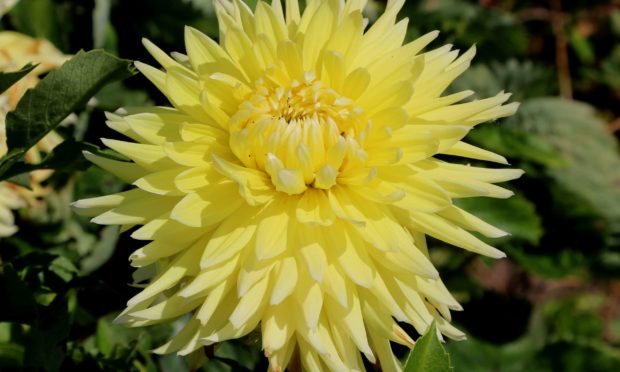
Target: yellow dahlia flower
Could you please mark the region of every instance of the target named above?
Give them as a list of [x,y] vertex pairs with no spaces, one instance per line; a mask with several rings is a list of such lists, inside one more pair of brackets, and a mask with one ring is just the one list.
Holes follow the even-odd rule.
[[[5,120],[8,112],[14,109],[27,90],[35,86],[39,80],[39,75],[59,66],[68,58],[60,52],[48,40],[36,39],[13,31],[2,31],[0,35],[0,71],[5,72],[17,71],[28,63],[39,64],[36,68],[0,95],[0,157],[4,156],[7,152]],[[50,171],[41,170],[30,172],[31,191],[9,182],[0,182],[0,237],[10,236],[17,230],[11,210],[27,206],[35,206],[39,204],[38,198],[48,193],[49,189],[43,187],[39,184],[50,175]],[[36,163],[41,161],[41,152],[49,153],[62,139],[53,131],[45,137],[34,147],[26,153],[25,160],[30,163]]]
[[473,48],[460,55],[448,46],[420,53],[437,35],[436,31],[404,45],[408,20],[395,21],[405,0],[388,1],[386,10],[369,29],[362,13],[366,1],[314,0],[301,12],[296,1],[264,3],[260,1],[253,13],[241,0],[216,2],[220,31],[219,44],[191,27],[185,33],[187,56],[176,53],[172,59],[147,40],[143,43],[165,70],[139,63],[135,64],[166,96],[174,107],[130,109],[125,115],[108,114],[108,125],[136,142],[103,139],[106,145],[133,160],[123,163],[86,154],[95,163],[137,186],[129,191],[75,202],[76,209],[100,224],[121,224],[126,229],[139,225],[130,236],[150,242],[129,257],[149,284],[131,300],[117,321],[136,327],[165,322],[189,313],[191,317],[183,329],[156,352],[187,354],[204,346],[244,336],[260,326],[263,348],[272,370],[282,371],[296,352],[306,370],[364,370],[361,354],[371,363],[380,363],[383,371],[396,371],[402,367],[391,351],[391,341],[411,347],[414,341],[397,323],[410,323],[421,335],[434,320],[442,334],[459,340],[465,335],[450,325],[450,310],[462,309],[441,281],[429,257],[425,239],[426,234],[467,250],[497,258],[505,255],[469,233],[469,229],[494,238],[506,234],[454,205],[455,198],[481,196],[508,198],[512,192],[493,184],[520,177],[520,170],[478,168],[435,159],[438,153],[506,164],[505,158],[460,141],[474,125],[513,114],[518,104],[502,105],[510,94],[460,104],[472,91],[441,96],[446,87],[468,67],[475,52]]

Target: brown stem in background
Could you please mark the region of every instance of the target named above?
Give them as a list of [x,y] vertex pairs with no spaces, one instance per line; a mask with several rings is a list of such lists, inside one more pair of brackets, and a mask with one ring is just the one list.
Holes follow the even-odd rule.
[[551,13],[548,9],[541,7],[534,7],[528,8],[523,10],[516,14],[516,19],[522,22],[535,21],[546,21],[544,22],[550,21],[551,17]]
[[551,0],[551,6],[552,10],[551,19],[552,30],[555,38],[556,60],[556,65],[558,72],[559,88],[561,96],[567,99],[572,99],[572,84],[570,74],[569,64],[567,43],[565,31],[565,15],[562,13],[561,0]]

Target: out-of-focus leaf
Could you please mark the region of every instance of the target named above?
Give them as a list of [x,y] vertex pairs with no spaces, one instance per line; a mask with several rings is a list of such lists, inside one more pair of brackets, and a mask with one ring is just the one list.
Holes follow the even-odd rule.
[[81,274],[86,275],[96,270],[108,261],[114,252],[118,238],[119,230],[118,226],[109,226],[101,230],[100,236],[96,243],[93,245],[89,255],[82,259],[80,266]]
[[587,262],[586,258],[581,251],[573,249],[566,249],[556,250],[549,252],[551,247],[540,247],[541,249],[534,248],[527,250],[520,246],[515,244],[509,244],[503,247],[510,259],[518,263],[521,267],[530,272],[545,278],[559,278],[583,271],[584,266]]
[[620,89],[620,46],[616,45],[612,47],[611,52],[608,56],[600,61],[597,66],[584,66],[582,70],[584,77],[591,82],[595,82],[609,87],[613,89]]
[[[216,13],[212,1],[208,0],[183,0],[183,1],[191,3],[195,8],[201,11],[204,15],[208,16],[212,16]],[[257,1],[248,0],[244,0],[244,2],[248,3],[253,10],[256,2]]]
[[115,347],[128,347],[131,335],[136,333],[133,330],[112,324],[113,317],[107,317],[99,319],[97,323],[97,327],[95,336],[97,348],[105,357],[110,357]]
[[15,332],[20,325],[16,323],[0,322],[0,369],[8,369],[15,370],[20,369],[23,363],[24,346],[19,343],[19,332]]
[[80,52],[57,70],[51,72],[33,89],[28,91],[20,101],[15,110],[7,115],[7,137],[8,153],[0,162],[0,179],[27,151],[70,114],[85,104],[97,91],[110,82],[131,76],[134,72],[131,61],[119,59],[103,51]]
[[20,344],[9,342],[0,342],[0,368],[13,368],[18,369],[23,364],[24,347]]
[[[188,365],[185,360],[185,359],[177,355],[173,354],[168,354],[158,357],[159,370],[163,372],[168,372],[181,371],[188,370]],[[204,351],[201,348],[200,351]]]
[[616,9],[614,9],[610,14],[610,18],[611,26],[612,30],[615,35],[620,35],[620,10]]
[[406,361],[403,372],[415,372],[419,371],[430,372],[448,372],[453,371],[453,367],[451,366],[449,353],[447,353],[437,337],[437,330],[434,321],[425,334],[417,340],[413,349],[410,353]]
[[[95,350],[100,353],[98,358],[107,360],[115,364],[119,364],[116,368],[126,369],[126,360],[132,360],[137,370],[157,371],[156,366],[153,360],[154,355],[150,350],[165,342],[166,338],[170,337],[171,328],[175,326],[181,326],[183,320],[173,323],[172,326],[168,324],[152,327],[147,330],[143,328],[130,328],[113,323],[114,314],[108,314],[97,321],[94,343]],[[182,369],[187,369],[184,363],[181,363]],[[180,364],[170,363],[177,366]],[[136,363],[142,366],[135,365]]]
[[501,91],[506,91],[512,94],[511,101],[520,102],[537,97],[548,96],[556,93],[556,82],[552,71],[529,61],[521,62],[514,59],[511,59],[505,62],[492,62],[488,64],[477,64],[470,68],[450,86],[450,91],[455,92],[467,90],[473,90],[475,93],[474,98],[484,98],[495,95]]
[[5,264],[0,267],[0,298],[4,299],[3,303],[0,307],[0,321],[8,321],[28,324],[34,320],[37,312],[37,304],[33,294],[26,284],[22,280],[11,264]]
[[149,101],[148,95],[143,91],[127,89],[121,82],[116,82],[105,86],[96,96],[98,110],[99,109],[110,111],[115,111],[120,107],[143,106],[148,105]]
[[541,218],[537,215],[534,204],[521,195],[517,194],[506,200],[487,198],[471,198],[459,199],[455,202],[461,207],[497,227],[511,234],[510,238],[516,238],[524,240],[532,244],[537,244],[543,233]]
[[96,155],[116,160],[124,161],[128,159],[115,152],[108,149],[101,149],[96,145],[85,142],[78,142],[70,138],[64,141],[54,148],[41,162],[33,164],[22,161],[18,161],[11,166],[4,175],[0,176],[0,179],[8,179],[13,182],[27,186],[28,182],[28,178],[19,178],[19,176],[39,169],[48,169],[59,170],[66,173],[85,170],[92,165],[83,155],[83,151],[87,151]]
[[254,369],[253,367],[258,363],[261,357],[260,348],[260,343],[257,341],[251,341],[252,333],[249,336],[241,340],[233,340],[225,342],[219,345],[215,353],[216,359],[221,362],[230,366],[234,371],[250,371]]
[[570,44],[578,57],[582,63],[589,64],[594,63],[596,58],[595,53],[593,47],[589,41],[580,33],[576,29],[572,29],[569,35],[569,40]]
[[29,63],[22,67],[20,70],[12,72],[0,72],[0,94],[4,93],[7,89],[18,81],[30,72],[37,66]]
[[[606,130],[605,124],[594,116],[593,108],[585,104],[553,98],[540,98],[523,105],[521,114],[512,125],[517,125],[524,129],[533,131],[546,138],[563,157],[569,162],[569,166],[564,168],[550,168],[546,171],[560,186],[591,205],[597,213],[605,218],[607,226],[601,227],[605,229],[615,228],[620,220],[620,165],[620,156],[617,141]],[[611,233],[620,232],[612,230]]]
[[500,124],[491,124],[477,127],[469,134],[468,139],[477,144],[487,149],[504,155],[511,161],[514,159],[527,161],[547,167],[562,167],[567,165],[566,161],[559,152],[555,150],[551,143],[535,133],[508,126],[505,121]]
[[55,17],[56,9],[53,0],[28,0],[20,1],[10,12],[10,18],[12,23],[18,31],[29,35],[35,37],[47,39],[56,45],[60,45],[59,24],[57,17]]
[[81,143],[77,142],[72,139],[68,139],[57,146],[40,163],[32,164],[22,161],[18,161],[11,166],[4,175],[0,176],[0,178],[13,178],[21,174],[25,174],[38,169],[62,169],[67,171],[78,170],[85,170],[90,164],[82,155],[85,146]]
[[52,262],[50,266],[50,270],[60,277],[66,282],[69,282],[78,272],[77,268],[73,264],[69,259],[63,256],[60,256]]
[[497,59],[501,60],[514,57],[523,54],[527,49],[529,39],[524,26],[510,12],[503,12],[496,8],[489,6],[480,6],[472,2],[457,0],[437,0],[433,1],[405,1],[405,12],[416,22],[411,22],[408,34],[409,39],[434,30],[441,30],[440,40],[442,44],[449,43],[454,44],[456,48],[463,50],[469,48],[473,45],[477,45],[477,61],[484,61]]
[[492,372],[496,371],[509,372],[521,372],[529,369],[538,372],[550,372],[546,366],[540,364],[535,360],[536,352],[541,348],[540,342],[528,335],[516,341],[500,346],[488,343],[469,336],[466,342],[449,342],[446,347],[451,357],[456,372],[466,372],[470,371],[483,372]]
[[115,48],[106,48],[106,40],[115,39],[115,32],[110,23],[111,0],[95,0],[95,6],[93,12],[93,44],[95,48],[103,48],[114,51]]
[[68,337],[70,328],[70,320],[66,295],[59,295],[54,298],[51,304],[47,306],[40,313],[37,326],[30,329],[28,335],[25,345],[24,364],[25,369],[30,370],[34,369],[38,370],[55,371],[59,371],[62,362],[65,357],[64,346],[63,340]]
[[488,125],[472,132],[471,140],[499,153],[507,154],[511,158],[534,162],[544,166],[546,174],[555,182],[552,196],[558,199],[554,205],[571,205],[563,217],[580,218],[584,217],[592,221],[591,225],[597,229],[596,234],[609,237],[620,232],[620,166],[620,157],[617,141],[606,130],[605,124],[594,116],[593,108],[588,104],[547,97],[549,98],[535,98],[524,102],[516,115],[505,120],[498,126]]
[[545,325],[548,336],[547,346],[544,352],[551,353],[554,370],[559,370],[575,372],[584,370],[593,371],[608,371],[617,370],[620,366],[620,351],[602,340],[604,331],[604,319],[599,315],[608,301],[613,303],[614,299],[603,294],[594,292],[574,295],[564,299],[558,299],[548,302],[544,307]]

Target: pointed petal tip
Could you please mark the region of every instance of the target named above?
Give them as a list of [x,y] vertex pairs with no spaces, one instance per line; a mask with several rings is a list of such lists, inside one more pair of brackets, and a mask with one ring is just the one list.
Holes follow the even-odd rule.
[[155,44],[147,38],[146,37],[142,37],[141,40],[142,45],[146,48],[148,49],[156,46],[155,45]]
[[402,344],[410,348],[413,348],[415,341],[399,326],[395,324],[393,326],[393,332],[397,339],[398,339],[404,343]]
[[[107,120],[117,120],[121,118],[120,116],[114,113],[108,111],[104,111],[104,114]],[[134,63],[136,62],[138,61],[134,61]]]
[[495,230],[489,233],[489,237],[492,238],[500,238],[512,235],[510,233],[505,231],[498,228],[495,229]]
[[117,325],[128,325],[130,322],[130,320],[126,313],[123,311],[116,317],[112,320],[112,324]]

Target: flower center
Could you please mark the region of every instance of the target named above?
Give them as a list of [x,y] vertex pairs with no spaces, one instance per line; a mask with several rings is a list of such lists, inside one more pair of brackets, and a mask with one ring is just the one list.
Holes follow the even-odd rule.
[[259,81],[255,90],[240,106],[238,112],[231,118],[230,133],[230,148],[246,167],[265,171],[269,174],[276,189],[287,194],[300,194],[310,187],[327,189],[336,184],[339,174],[351,164],[352,157],[359,158],[364,156],[357,139],[358,135],[367,123],[362,110],[354,105],[351,100],[326,87],[311,74],[307,73],[303,82],[294,81],[286,88],[270,82]]

